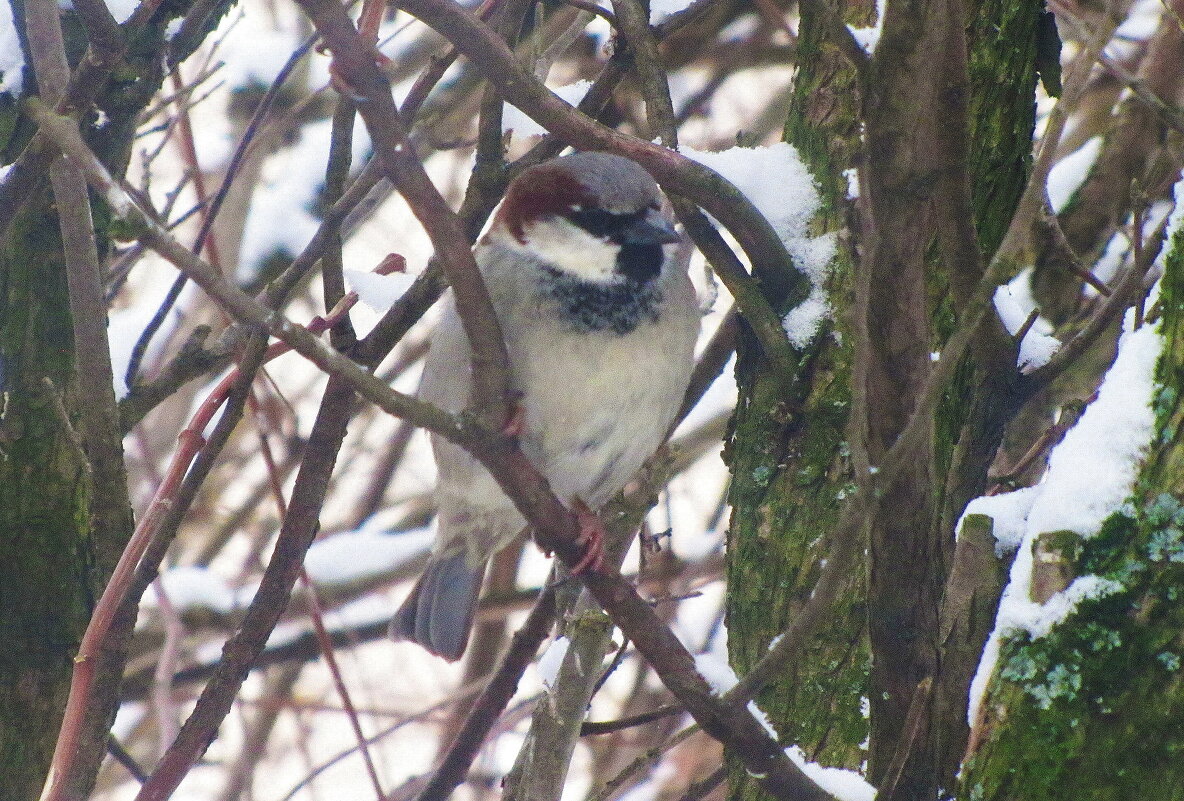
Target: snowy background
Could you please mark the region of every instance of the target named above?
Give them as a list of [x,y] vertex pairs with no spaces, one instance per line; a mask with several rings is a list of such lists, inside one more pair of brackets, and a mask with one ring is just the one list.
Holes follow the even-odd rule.
[[[381,635],[430,548],[433,469],[425,437],[365,408],[351,427],[306,570],[322,601],[324,625],[353,641],[335,652],[384,787],[390,793],[431,768],[467,688],[465,670]],[[211,665],[256,587],[278,525],[261,436],[287,490],[324,378],[295,354],[269,364],[254,424],[239,433],[185,525],[160,579],[146,597],[129,668],[129,688],[113,732],[141,765],[152,765],[190,708],[199,686],[190,680],[165,689],[162,677]],[[806,302],[783,319],[787,337],[800,348],[822,333],[833,307],[824,290],[837,238],[810,234],[819,194],[792,146],[778,143],[792,75],[786,54],[795,18],[776,20],[754,12],[739,15],[669,76],[683,152],[736,182],[767,217],[814,288]],[[1043,605],[1029,600],[1033,537],[1063,528],[1087,537],[1125,500],[1151,435],[1152,376],[1160,342],[1154,327],[1128,324],[1116,360],[1095,400],[1054,452],[1040,485],[974,501],[968,511],[993,516],[1001,554],[1017,553],[997,625],[971,696],[976,703],[998,655],[999,638],[1020,629],[1038,638],[1082,600],[1109,591],[1103,580],[1084,576]],[[249,109],[311,33],[308,24],[285,0],[245,0],[233,9],[206,46],[178,68],[185,103],[163,102],[144,121],[128,180],[178,220],[200,202],[193,175],[199,169],[208,190],[219,185],[246,129]],[[265,800],[373,797],[350,724],[323,660],[311,648],[303,658],[255,671],[203,762],[187,776],[175,798],[198,801],[239,797]],[[215,230],[223,271],[250,286],[275,263],[299,255],[320,225],[318,210],[331,131],[328,57],[313,50],[300,58],[286,84],[290,95],[259,132]],[[673,437],[680,468],[646,522],[650,533],[672,532],[661,563],[673,568],[671,625],[721,692],[736,681],[727,664],[721,580],[728,480],[719,451],[736,390],[727,368]],[[362,335],[425,267],[431,249],[403,200],[381,186],[347,230],[344,247],[347,283],[362,297],[351,318]],[[429,174],[457,206],[473,161],[475,93],[462,66],[455,64],[428,103],[434,118],[423,143]],[[112,285],[111,348],[119,397],[127,395],[126,372],[134,347],[178,273],[162,260],[126,249],[112,256],[123,277]],[[148,417],[125,441],[138,512],[150,498],[181,426],[214,382],[198,382]],[[562,646],[554,644],[527,675],[499,730],[478,759],[474,770],[495,789],[521,745],[530,707],[555,671]],[[1046,363],[1060,348],[1050,323],[1037,316],[1024,272],[994,296],[1000,319],[1012,334],[1029,324],[1018,362],[1025,373]],[[593,17],[549,72],[547,82],[567,102],[577,103],[612,47],[606,22]],[[140,374],[152,378],[197,324],[222,325],[220,315],[200,292],[188,286],[146,352]],[[702,734],[635,777],[621,799],[664,799],[716,753]],[[391,60],[395,98],[405,97],[435,40],[404,14],[384,21],[379,47]],[[631,652],[594,699],[589,719],[611,720],[656,682]],[[1099,138],[1090,137],[1063,153],[1047,184],[1052,209],[1064,209],[1099,153]],[[378,371],[402,391],[414,392],[430,314]],[[517,573],[518,594],[500,607],[514,628],[547,573],[549,560],[528,545]],[[581,799],[622,763],[580,746],[564,799]],[[0,92],[20,93],[23,62],[7,4],[0,4]],[[731,305],[695,254],[689,261],[705,307],[704,343]],[[307,588],[302,585],[268,648],[309,641]],[[854,774],[808,765],[811,775],[842,798],[866,800],[875,792]],[[520,155],[545,132],[511,106],[502,119],[511,155]],[[1096,277],[1109,282],[1132,257],[1131,238],[1121,231],[1099,257]],[[132,799],[138,786],[123,768],[110,762],[101,774],[98,799]],[[1159,4],[1140,1],[1120,34],[1137,43],[1159,24]],[[323,311],[317,281],[287,309],[300,322]],[[192,120],[195,164],[188,162],[176,121],[182,112]],[[406,258],[407,274],[377,275],[372,271],[392,252]],[[1141,222],[1149,233],[1174,209],[1165,198]],[[355,165],[369,153],[368,136],[359,122],[352,139]],[[660,23],[685,3],[652,2],[652,20]],[[622,99],[622,129],[631,130],[639,102]],[[874,50],[878,27],[854,31],[861,46]],[[193,217],[175,229],[182,241],[193,242]],[[636,544],[625,569],[640,569]],[[135,6],[111,4],[120,20]],[[479,784],[461,792],[480,798]]]

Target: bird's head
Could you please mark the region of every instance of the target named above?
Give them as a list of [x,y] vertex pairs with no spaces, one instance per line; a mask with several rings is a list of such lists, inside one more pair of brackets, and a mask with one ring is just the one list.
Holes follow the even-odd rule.
[[502,245],[527,254],[569,277],[592,283],[609,283],[628,278],[644,284],[658,275],[665,257],[662,246],[679,240],[670,220],[660,211],[661,194],[654,180],[636,163],[623,157],[597,151],[563,157],[526,170],[511,183],[489,234]]

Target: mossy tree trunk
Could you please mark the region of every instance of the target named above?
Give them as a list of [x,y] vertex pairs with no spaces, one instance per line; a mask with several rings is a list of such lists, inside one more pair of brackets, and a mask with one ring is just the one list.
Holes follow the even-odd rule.
[[[895,554],[883,554],[884,588],[897,587],[898,607],[916,610],[918,596],[928,598],[924,618],[908,625],[918,636],[902,636],[902,618],[886,607],[892,600],[881,592],[873,616],[880,621],[882,647],[898,647],[896,666],[877,681],[869,678],[867,577],[855,574],[828,631],[816,637],[806,657],[758,700],[782,738],[825,764],[859,768],[870,729],[861,709],[870,695],[880,699],[878,725],[873,714],[871,744],[881,779],[894,755],[918,678],[934,678],[933,697],[922,739],[898,777],[895,798],[934,798],[939,787],[950,785],[966,738],[965,691],[992,618],[990,610],[942,609],[942,591],[949,569],[974,572],[979,593],[999,592],[999,572],[988,547],[985,578],[975,567],[985,564],[976,550],[953,558],[953,527],[967,501],[981,493],[1004,426],[1021,401],[1007,383],[1015,373],[1014,343],[998,341],[984,346],[969,360],[935,423],[932,454],[918,465],[924,474],[905,484],[906,499],[889,504],[900,522],[900,510],[909,508],[916,519],[907,527],[928,544],[920,556],[908,545]],[[851,325],[856,277],[861,269],[851,248],[840,247],[830,290],[838,337],[824,335],[803,358],[796,382],[770,375],[752,342],[744,341],[737,370],[742,395],[727,456],[733,471],[733,518],[729,541],[729,640],[734,667],[743,676],[808,595],[842,500],[853,487],[847,435],[852,379]],[[1027,178],[1034,113],[1039,3],[1009,4],[985,0],[965,9],[968,86],[965,166],[972,186],[972,213],[981,250],[988,255],[997,247]],[[870,10],[838,1],[803,5],[795,96],[785,134],[814,173],[825,204],[815,223],[819,232],[849,229],[853,221],[844,171],[872,157],[860,151],[868,81],[881,92],[872,72],[862,82],[838,40],[835,20],[866,26]],[[924,257],[926,295],[918,337],[926,361],[955,327],[958,308],[979,276],[959,274],[928,250]],[[731,778],[732,798],[763,798],[751,780],[735,770]],[[910,89],[915,78],[902,69],[879,77]],[[882,314],[900,314],[902,307],[884,303]],[[913,676],[906,687],[892,683],[906,672]],[[902,579],[902,565],[917,574],[915,581]],[[932,243],[941,235],[935,228],[923,234]],[[886,529],[881,542],[900,542]],[[921,215],[908,224],[924,225]]]
[[[846,317],[839,314],[800,356],[798,376],[775,375],[749,336],[742,339],[736,373],[741,396],[726,454],[733,474],[730,501],[734,509],[728,539],[728,618],[730,659],[738,675],[745,675],[808,597],[829,547],[829,536],[844,498],[851,489],[846,430],[850,407],[851,338]],[[829,629],[810,640],[807,657],[759,696],[758,703],[787,745],[798,744],[812,759],[856,769],[863,760],[868,725],[860,701],[866,694],[868,662],[864,628],[864,578],[855,574]],[[815,234],[841,231],[847,226],[847,170],[859,145],[859,92],[855,71],[833,39],[824,14],[842,18],[845,3],[825,1],[815,14],[804,9],[798,44],[799,70],[786,133],[815,177],[824,205],[813,224]],[[841,244],[828,289],[833,304],[840,309],[850,306],[852,257]],[[738,764],[729,776],[731,798],[748,800],[767,797]],[[866,7],[851,24],[869,24]]]
[[5,405],[0,436],[0,603],[0,637],[6,645],[0,652],[0,773],[4,775],[0,797],[6,801],[22,801],[38,797],[56,738],[56,722],[64,706],[77,644],[88,619],[94,586],[92,573],[93,551],[87,515],[89,491],[83,456],[57,410],[55,392],[67,408],[75,406],[72,329],[56,217],[52,214],[48,187],[19,213],[0,252],[0,347]]
[[[30,801],[40,796],[68,692],[75,655],[93,605],[131,533],[132,521],[111,386],[104,387],[107,430],[95,430],[96,414],[81,425],[79,410],[100,400],[80,393],[75,362],[75,335],[57,206],[47,175],[42,173],[16,207],[2,210],[11,221],[0,237],[0,489],[0,677],[0,801]],[[165,38],[166,25],[186,12],[188,3],[171,3],[134,29],[124,27],[123,54],[95,90],[95,104],[106,115],[103,126],[82,125],[85,137],[113,174],[123,175],[140,115],[160,87],[165,57],[182,60],[218,22],[227,5],[222,2],[186,37]],[[88,709],[87,731],[104,732],[115,710],[116,690],[123,664],[123,637],[116,636],[98,662],[93,704]],[[81,772],[69,791],[78,798],[87,797],[105,751],[105,739],[98,734],[80,745]],[[4,104],[13,138],[5,142],[7,153],[15,157],[33,130],[23,120],[12,121],[19,106]],[[69,12],[61,20],[72,65],[86,49],[85,34]],[[101,254],[109,247],[103,207],[95,206],[96,244]],[[24,31],[24,3],[14,2],[16,24]],[[131,620],[121,620],[115,629],[130,634]],[[27,80],[26,91],[36,91],[35,81]]]
[[1184,233],[1176,232],[1161,286],[1163,351],[1157,368],[1157,389],[1151,401],[1156,414],[1155,437],[1129,503],[1110,517],[1096,537],[1082,539],[1072,532],[1050,532],[1042,537],[1044,559],[1059,555],[1066,577],[1093,575],[1114,581],[1118,591],[1084,602],[1046,636],[1036,639],[1022,633],[1005,639],[975,732],[973,752],[964,769],[959,798],[977,801],[1004,801],[1015,799],[1116,801],[1135,798],[1184,799],[1184,792],[1184,644],[1184,500]]
[[[935,431],[935,474],[941,478],[932,525],[949,556],[937,630],[937,671],[931,704],[929,731],[937,789],[952,788],[969,732],[966,720],[967,693],[984,643],[993,625],[994,602],[1002,588],[1003,575],[991,543],[982,544],[967,536],[955,547],[954,530],[968,502],[988,491],[988,471],[997,456],[1007,426],[1028,399],[1028,391],[1020,386],[1016,362],[1018,345],[994,318],[989,318],[937,416]],[[1049,14],[1039,2],[1012,3],[1005,0],[981,0],[967,5],[967,160],[974,223],[982,258],[988,261],[1000,245],[1029,176],[1032,136],[1036,120],[1035,91],[1041,68],[1046,85],[1055,89],[1058,42]],[[945,294],[933,312],[936,351],[957,326],[957,312],[980,275],[962,275],[941,268],[933,270],[930,285]]]

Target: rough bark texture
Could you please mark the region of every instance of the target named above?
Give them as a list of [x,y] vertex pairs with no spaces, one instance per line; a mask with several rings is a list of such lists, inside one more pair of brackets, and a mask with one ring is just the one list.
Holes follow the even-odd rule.
[[[0,801],[25,801],[39,797],[68,691],[75,652],[90,611],[132,528],[121,468],[107,457],[93,474],[87,470],[75,411],[88,400],[75,390],[73,331],[58,219],[47,176],[40,176],[36,190],[24,197],[0,246],[0,509],[0,665]],[[187,9],[183,3],[159,10],[153,20],[129,34],[122,63],[97,92],[96,104],[107,116],[101,129],[84,129],[91,144],[114,175],[124,173],[139,115],[161,85],[166,24]],[[114,714],[114,691],[123,665],[123,637],[117,632],[99,667],[94,697],[103,705],[88,712],[97,725]],[[81,744],[87,776],[85,786],[73,788],[79,798],[87,796],[106,747],[98,738]],[[174,58],[186,56],[219,20],[225,4],[220,4],[201,25],[201,38],[170,43]],[[78,21],[63,17],[67,52],[74,64],[86,47]],[[101,204],[95,208],[99,252],[105,251],[108,219]],[[32,130],[19,123],[8,153],[12,156]],[[120,434],[113,419],[108,444],[118,449]],[[23,4],[13,3],[19,26],[23,28]],[[120,620],[123,634],[130,632],[131,620]],[[112,483],[95,490],[91,478]]]
[[[891,412],[908,413],[909,372],[926,368],[900,349],[905,341],[888,327],[909,319],[906,300],[896,300],[897,310],[884,308],[906,288],[897,277],[887,297],[882,287],[923,258],[932,303],[928,323],[933,350],[938,350],[957,324],[959,310],[981,275],[981,265],[998,246],[1026,180],[1033,123],[1039,5],[981,2],[966,7],[965,43],[958,45],[961,32],[920,25],[922,15],[942,15],[941,6],[927,6],[887,29],[873,65],[872,92],[882,92],[868,108],[871,187],[879,234],[896,252],[874,255],[868,268],[888,267],[879,278],[873,273],[867,311],[871,358],[867,399],[871,463],[898,421]],[[955,552],[953,530],[967,502],[985,490],[987,473],[1007,422],[1025,398],[1018,385],[1014,344],[993,315],[988,319],[935,420],[932,450],[896,487],[872,533],[872,583],[869,626],[873,643],[872,730],[869,775],[887,799],[929,799],[952,784],[967,734],[965,719],[966,691],[989,627],[1001,584],[993,554],[966,538]],[[971,217],[982,258],[966,250],[967,235],[956,226]],[[908,228],[928,221],[933,229],[913,239],[909,250]],[[960,211],[952,204],[966,201],[956,182],[969,180],[970,206]],[[924,684],[928,697],[920,700],[927,713],[914,708],[914,688]],[[910,164],[908,147],[917,148],[928,157]],[[934,81],[921,80],[927,69],[943,73]],[[892,341],[895,347],[877,352],[876,343]],[[948,129],[968,131],[960,142]],[[964,109],[953,94],[964,90]],[[928,131],[924,120],[942,121]],[[910,716],[924,723],[912,730]]]
[[[975,227],[984,259],[997,250],[1028,178],[1033,127],[1042,5],[1037,2],[1012,3],[1001,0],[982,0],[967,7],[969,169]],[[999,448],[1006,425],[1026,398],[1018,386],[1015,344],[993,317],[983,328],[972,357],[938,415],[936,434],[937,473],[945,478],[938,515],[933,522],[947,547],[967,502],[987,491],[987,473]],[[966,690],[978,664],[978,655],[992,626],[1003,570],[990,547],[985,553],[966,537],[952,554],[951,573],[974,566],[972,574],[980,583],[968,584],[951,579],[942,603],[938,666],[931,711],[938,787],[951,787],[967,741]],[[950,296],[934,317],[939,343],[950,333],[949,321],[968,289],[965,276],[938,273],[938,282],[947,284]]]
[[0,800],[17,801],[37,798],[56,739],[56,724],[65,702],[76,646],[90,613],[92,552],[87,521],[88,495],[82,453],[75,444],[43,379],[52,381],[65,405],[73,405],[72,332],[56,216],[51,214],[48,187],[15,220],[0,252],[0,347],[4,400],[0,429],[0,607],[0,642],[0,735]]
[[[943,151],[940,126],[958,124],[957,117],[948,120],[946,100],[964,78],[951,68],[961,44],[952,28],[961,25],[957,4],[939,0],[886,10],[883,31],[870,66],[865,112],[867,131],[865,190],[868,210],[863,221],[864,245],[856,303],[860,355],[853,380],[864,398],[854,412],[869,466],[878,466],[906,425],[927,380],[930,363],[930,322],[925,303],[927,255],[946,211],[936,201],[942,182],[961,167]],[[868,763],[868,780],[891,798],[922,798],[925,773],[931,774],[932,753],[924,737],[904,738],[918,686],[936,673],[936,635],[940,586],[944,583],[944,543],[932,523],[937,498],[932,431],[925,444],[904,467],[897,482],[885,490],[880,511],[870,522],[868,628],[873,657],[869,693],[871,720]],[[894,764],[906,747],[913,752],[905,769]]]
[[[812,589],[820,561],[828,553],[829,537],[843,498],[851,490],[846,428],[850,405],[851,336],[823,332],[802,356],[797,379],[771,374],[751,337],[744,338],[736,371],[741,395],[727,454],[733,475],[731,501],[734,510],[728,540],[728,625],[731,662],[740,676],[765,654],[770,640],[782,630]],[[859,700],[866,695],[867,659],[864,630],[864,579],[856,574],[830,628],[813,640],[808,656],[759,697],[758,703],[778,732],[784,745],[799,744],[809,756],[827,764],[856,768],[863,760],[867,726]],[[859,94],[855,73],[830,35],[824,13],[842,17],[844,2],[828,2],[804,7],[799,41],[799,71],[785,139],[798,148],[819,186],[825,206],[814,222],[818,233],[845,229],[847,180],[843,175],[858,147]],[[841,245],[830,287],[832,302],[839,308],[849,307],[851,258]],[[766,798],[752,778],[736,767],[728,777],[733,799]],[[839,316],[835,324],[843,332],[847,321]]]
[[1122,591],[1080,604],[1075,613],[1038,641],[1019,635],[1005,641],[976,732],[976,749],[964,768],[959,798],[986,801],[1017,799],[1115,801],[1134,798],[1184,799],[1184,691],[1182,684],[1184,609],[1179,600],[1184,594],[1184,469],[1184,234],[1175,235],[1162,286],[1164,351],[1158,367],[1159,386],[1153,401],[1157,419],[1156,436],[1131,501],[1109,519],[1098,536],[1085,540],[1070,532],[1050,532],[1041,540],[1042,562],[1049,552],[1058,552],[1070,576],[1092,574],[1119,581]]
[[[952,529],[967,500],[981,493],[1004,424],[1022,399],[1013,387],[1015,353],[1010,339],[997,328],[966,368],[935,423],[933,455],[917,462],[920,475],[904,479],[889,507],[895,525],[878,536],[883,577],[872,625],[882,641],[879,692],[869,693],[864,577],[855,575],[831,631],[820,637],[810,655],[760,700],[782,737],[827,764],[859,767],[868,722],[859,715],[861,697],[871,696],[881,722],[875,771],[888,773],[916,685],[930,677],[933,725],[922,731],[908,763],[900,765],[894,798],[931,798],[951,781],[966,740],[965,691],[993,617],[1002,571],[991,548],[972,548],[952,557]],[[729,635],[733,664],[742,676],[809,591],[818,559],[824,557],[835,508],[852,486],[846,441],[851,379],[850,353],[827,338],[804,356],[798,383],[778,382],[751,349],[742,351],[738,369],[742,398],[729,451],[734,512],[729,544]],[[1011,4],[986,0],[965,8],[969,79],[965,99],[970,133],[967,150],[927,167],[943,177],[964,159],[972,188],[972,215],[982,251],[989,255],[998,245],[1027,177],[1033,121],[1039,3]],[[936,219],[911,256],[885,266],[887,278],[874,282],[867,309],[871,339],[894,350],[880,355],[880,376],[887,384],[927,371],[929,355],[952,332],[960,303],[979,276],[962,260],[937,258],[930,244],[942,237],[941,217],[924,210],[933,189],[915,175],[893,185],[887,175],[877,205],[899,218],[902,232]],[[803,7],[795,97],[786,132],[819,181],[827,205],[816,223],[821,231],[843,229],[844,171],[858,159],[862,90],[855,72],[834,41],[828,17],[843,19],[844,3],[812,3]],[[870,87],[882,94],[880,143],[901,141],[894,119],[923,125],[934,116],[908,111],[923,104],[916,79],[942,60],[926,45],[909,66],[898,51],[871,62]],[[868,398],[880,420],[874,436],[886,447],[909,411],[910,388],[874,382]],[[831,297],[841,327],[852,305],[852,255],[841,252]],[[735,772],[730,778],[733,798],[760,798],[751,780]],[[940,595],[948,568],[968,577],[950,597]],[[912,29],[895,32],[897,51],[922,34]],[[927,7],[910,10],[906,27],[937,10]],[[902,339],[891,330],[912,320],[912,336]],[[949,146],[940,131],[913,135]],[[952,87],[935,80],[939,107]],[[899,213],[911,197],[920,205],[917,215]],[[902,401],[894,419],[880,398]],[[907,260],[917,273],[910,284],[900,271]],[[879,150],[868,155],[884,164],[892,155]],[[911,355],[898,352],[904,341],[914,342]],[[894,302],[890,297],[906,289],[913,294]],[[863,240],[864,262],[875,243]],[[909,369],[895,364],[899,358],[911,359]],[[905,619],[919,610],[923,619]]]

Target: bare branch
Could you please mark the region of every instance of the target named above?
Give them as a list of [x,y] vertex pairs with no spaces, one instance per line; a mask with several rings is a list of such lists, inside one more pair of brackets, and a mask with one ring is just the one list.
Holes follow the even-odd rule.
[[[544,479],[500,429],[490,430],[470,416],[449,414],[389,388],[348,359],[326,346],[313,335],[267,309],[227,282],[144,213],[109,176],[69,125],[42,105],[29,103],[40,127],[81,164],[88,179],[109,198],[112,208],[142,233],[139,239],[183,270],[238,321],[270,331],[340,382],[332,382],[323,408],[330,441],[315,449],[311,443],[301,476],[310,475],[306,497],[299,475],[294,495],[307,505],[294,527],[284,527],[294,541],[289,550],[277,549],[240,631],[226,652],[236,658],[225,661],[138,801],[163,801],[210,740],[208,735],[225,714],[252,660],[262,649],[266,632],[275,624],[295,577],[294,572],[310,542],[327,477],[315,477],[331,466],[345,426],[346,411],[336,415],[324,412],[330,403],[345,406],[354,390],[391,413],[417,423],[462,445],[480,460],[534,528],[537,543],[558,555],[570,568],[582,561],[583,549],[576,517],[553,496]],[[695,669],[692,656],[621,576],[588,571],[584,584],[654,667],[665,684],[709,734],[728,745],[774,797],[830,798],[795,766],[745,707],[736,707],[718,698]]]
[[358,109],[369,130],[374,146],[392,182],[402,191],[433,242],[453,290],[467,337],[472,346],[473,396],[469,403],[484,420],[499,425],[507,419],[507,357],[500,327],[471,251],[468,239],[458,217],[449,208],[427,176],[421,163],[411,149],[402,120],[395,106],[388,85],[375,63],[373,46],[365,45],[342,6],[329,0],[300,0],[300,5],[311,18],[333,55],[336,72],[358,96]]
[[505,98],[545,127],[574,146],[587,150],[605,150],[629,157],[643,165],[666,190],[692,200],[725,225],[740,242],[757,272],[784,282],[788,286],[787,295],[804,297],[808,290],[807,281],[793,266],[782,244],[765,219],[738,190],[711,170],[671,151],[599,125],[578,113],[548,90],[516,61],[511,51],[467,10],[446,0],[404,0],[400,5],[450,39],[483,70]]

